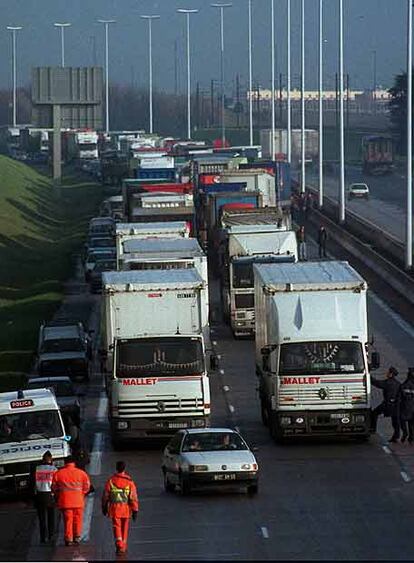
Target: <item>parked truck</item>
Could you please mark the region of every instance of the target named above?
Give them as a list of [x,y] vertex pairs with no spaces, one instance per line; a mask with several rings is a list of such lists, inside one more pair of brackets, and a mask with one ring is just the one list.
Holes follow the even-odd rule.
[[234,336],[246,336],[254,334],[255,326],[254,284],[253,265],[260,263],[284,263],[297,261],[297,248],[296,235],[294,231],[280,230],[284,227],[275,224],[254,224],[248,225],[233,226],[227,232],[227,237],[223,239],[219,254],[221,258],[221,265],[219,269],[221,273],[221,289],[223,313],[233,332]]
[[384,135],[372,135],[363,137],[362,142],[362,167],[364,173],[372,175],[383,175],[391,173],[393,170],[393,141],[392,137]]
[[151,438],[171,436],[180,428],[203,427],[209,424],[210,408],[210,393],[207,366],[207,359],[211,351],[209,335],[207,293],[203,279],[195,269],[151,270],[103,273],[103,352],[107,359],[110,427],[114,445],[131,438]]
[[[265,129],[260,131],[260,138],[262,149],[262,154],[264,158],[270,158],[273,160],[287,159],[287,129],[275,129],[274,146],[275,154],[272,156],[272,133],[271,129]],[[305,161],[306,165],[311,165],[318,161],[319,147],[319,134],[317,130],[313,129],[305,129]],[[301,129],[292,129],[291,136],[291,161],[293,166],[298,166],[301,162]]]
[[246,184],[246,191],[251,192],[258,192],[262,195],[263,207],[276,205],[276,198],[275,179],[273,174],[263,169],[246,169],[244,170],[239,170],[223,172],[220,176],[220,182],[225,183],[233,183],[242,182]]
[[259,380],[262,420],[276,440],[296,436],[352,436],[365,439],[369,436],[370,418],[370,370],[380,366],[377,352],[372,353],[371,366],[368,357],[368,336],[366,299],[367,285],[363,278],[345,261],[320,262],[271,265],[262,264],[254,265],[256,322],[256,370]]
[[115,231],[116,243],[116,251],[118,264],[122,261],[122,257],[124,250],[123,246],[125,241],[146,238],[173,238],[182,237],[187,238],[189,237],[190,227],[185,221],[180,221],[176,222],[163,222],[141,223],[117,223]]

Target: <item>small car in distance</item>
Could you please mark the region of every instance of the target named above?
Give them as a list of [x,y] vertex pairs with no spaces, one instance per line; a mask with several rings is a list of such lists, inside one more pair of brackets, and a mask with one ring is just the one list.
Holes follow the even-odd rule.
[[162,469],[164,480],[164,487],[167,492],[172,492],[178,487],[183,495],[189,494],[193,490],[197,488],[208,488],[226,486],[230,486],[247,488],[247,492],[255,495],[258,491],[258,464],[253,453],[239,433],[231,429],[225,428],[201,428],[199,429],[184,429],[177,432],[165,448],[162,460]]
[[369,188],[367,184],[363,183],[353,183],[349,185],[348,193],[348,197],[350,200],[356,198],[363,198],[367,200],[369,199]]

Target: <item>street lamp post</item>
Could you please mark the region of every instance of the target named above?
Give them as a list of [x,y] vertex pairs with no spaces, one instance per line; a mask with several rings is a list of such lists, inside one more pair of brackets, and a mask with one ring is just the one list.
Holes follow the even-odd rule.
[[105,87],[106,121],[106,133],[109,134],[109,25],[116,22],[113,20],[109,20],[99,19],[98,22],[104,24],[105,30]]
[[71,23],[54,23],[54,27],[60,28],[61,36],[61,65],[63,69],[65,66],[65,52],[64,33],[64,29],[71,26]]
[[252,0],[248,0],[248,40],[249,62],[249,136],[250,146],[254,145],[253,144],[253,108],[252,85]]
[[319,208],[323,208],[323,42],[323,0],[319,0],[319,74],[318,78],[319,78],[319,119]]
[[344,134],[344,67],[343,63],[344,61],[344,46],[343,11],[343,0],[339,0],[339,92],[340,114],[339,134],[340,146],[340,181],[339,204],[339,221],[341,224],[345,222],[345,157]]
[[373,102],[373,112],[375,115],[376,111],[376,99],[377,79],[377,51],[373,49],[372,53],[373,57],[373,97],[372,95]]
[[301,193],[304,193],[306,188],[305,165],[305,1],[301,0]]
[[408,18],[407,25],[407,180],[406,209],[406,253],[405,264],[407,269],[411,269],[413,264],[412,261],[413,246],[412,221],[412,161],[413,156],[412,145],[412,62],[413,64],[412,55],[412,23],[413,11],[412,0],[407,0],[407,14]]
[[153,131],[153,77],[152,54],[152,21],[161,17],[157,15],[141,15],[141,18],[148,21],[148,28],[149,50],[149,131],[152,135]]
[[232,3],[222,4],[215,3],[210,6],[220,9],[220,26],[221,44],[220,57],[221,91],[221,126],[222,146],[225,147],[225,108],[224,79],[224,9],[227,8],[232,7]]
[[287,0],[287,31],[286,29],[287,37],[287,160],[290,164],[291,160],[291,0]]
[[16,32],[22,29],[22,26],[7,26],[7,28],[12,34],[12,71],[13,79],[12,77],[13,85],[13,127],[16,127],[17,123],[17,109],[16,105],[17,99],[17,83],[16,60]]
[[272,96],[271,105],[271,152],[271,160],[273,161],[275,158],[275,23],[274,4],[274,0],[271,0],[271,98]]
[[190,46],[190,15],[193,14],[198,13],[198,9],[178,9],[177,11],[186,15],[187,42],[187,136],[189,141],[191,138],[191,81]]

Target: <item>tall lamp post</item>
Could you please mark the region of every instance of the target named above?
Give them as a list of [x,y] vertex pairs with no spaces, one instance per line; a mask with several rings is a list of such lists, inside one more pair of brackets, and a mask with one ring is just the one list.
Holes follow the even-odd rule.
[[61,38],[61,65],[63,69],[65,66],[65,51],[64,32],[65,28],[71,26],[71,23],[54,23],[55,28],[60,28]]
[[193,14],[198,13],[198,9],[177,9],[178,12],[186,15],[187,47],[187,137],[189,141],[191,138],[191,71],[190,48],[190,15]]
[[221,42],[220,57],[221,91],[221,126],[222,146],[225,147],[225,112],[224,75],[224,9],[227,8],[232,7],[231,3],[224,4],[222,3],[215,3],[210,6],[220,9],[220,30]]
[[344,66],[343,62],[344,56],[344,46],[343,11],[343,0],[339,0],[339,85],[340,121],[339,125],[340,157],[340,181],[339,204],[339,221],[341,224],[345,222],[345,157],[344,134]]
[[149,131],[152,135],[153,131],[153,77],[152,54],[152,21],[161,17],[158,15],[141,15],[140,17],[148,21],[148,29],[149,51]]
[[272,153],[271,154],[271,160],[273,161],[275,158],[275,23],[274,4],[274,0],[271,0],[271,99],[272,97],[271,104],[271,144],[270,144]]
[[248,35],[249,67],[249,138],[250,146],[254,145],[253,144],[253,108],[252,85],[252,0],[248,0]]
[[323,208],[323,42],[323,0],[319,0],[319,63],[318,67],[319,89],[318,97],[319,107],[319,208]]
[[287,0],[287,56],[287,160],[290,164],[291,160],[291,0]]
[[412,0],[407,0],[407,77],[407,175],[406,214],[406,255],[405,264],[407,269],[411,269],[413,264],[412,261],[413,246],[412,221],[412,161],[413,156],[412,143],[412,62],[413,64],[412,55],[412,23],[413,11]]
[[105,29],[105,88],[106,122],[106,133],[109,134],[109,25],[115,23],[115,20],[112,19],[110,20],[99,19],[98,22],[103,24]]
[[305,168],[305,97],[305,0],[301,0],[301,193],[305,192],[306,185]]
[[11,31],[12,37],[12,72],[13,78],[12,76],[13,86],[13,127],[16,127],[17,123],[17,108],[16,104],[17,100],[17,84],[16,61],[16,32],[22,29],[22,26],[7,26],[7,30]]

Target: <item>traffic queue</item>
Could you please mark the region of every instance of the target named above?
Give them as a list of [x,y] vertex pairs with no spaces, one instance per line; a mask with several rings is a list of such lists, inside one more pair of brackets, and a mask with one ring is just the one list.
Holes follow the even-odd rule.
[[[197,488],[233,485],[255,495],[258,491],[259,468],[254,453],[236,429],[210,427],[211,408],[216,399],[210,389],[210,378],[219,367],[219,359],[210,335],[210,322],[221,314],[235,338],[255,338],[255,352],[262,420],[276,441],[311,436],[368,438],[370,430],[370,370],[379,366],[378,353],[368,354],[367,283],[348,263],[331,260],[299,260],[298,239],[291,217],[291,188],[289,164],[244,156],[240,149],[215,152],[186,149],[185,159],[172,144],[165,152],[136,151],[135,177],[122,180],[122,194],[104,200],[99,217],[92,218],[82,255],[85,277],[92,293],[100,294],[102,316],[99,342],[95,342],[97,358],[109,401],[108,418],[113,448],[135,440],[169,439],[161,461],[165,491],[186,494]],[[54,522],[48,511],[50,498],[40,502],[42,492],[54,496],[65,520],[65,544],[72,545],[81,542],[82,511],[86,496],[92,492],[90,480],[69,453],[79,454],[79,403],[59,400],[59,387],[90,378],[93,359],[92,334],[77,321],[66,319],[41,325],[37,366],[39,374],[26,390],[0,396],[1,453],[0,484],[11,483],[19,490],[29,486],[34,466],[38,499],[41,542],[54,537]],[[139,511],[136,489],[121,460],[114,475],[105,486],[101,510],[112,519],[117,552],[126,551],[129,519]],[[211,291],[212,280],[219,281],[220,298]]]

